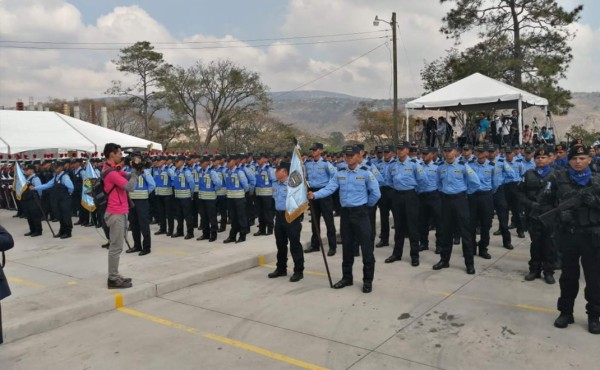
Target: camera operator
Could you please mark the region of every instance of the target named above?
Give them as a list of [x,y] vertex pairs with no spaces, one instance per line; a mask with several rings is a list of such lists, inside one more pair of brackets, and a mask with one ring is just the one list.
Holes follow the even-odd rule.
[[[127,230],[127,217],[130,207],[129,193],[134,191],[141,173],[138,169],[133,168],[131,174],[127,174],[121,167],[122,155],[121,147],[117,144],[113,143],[106,143],[104,150],[104,155],[107,160],[102,170],[102,177],[104,180],[104,190],[107,195],[107,206],[104,218],[106,224],[109,229],[110,239],[108,258],[108,279],[107,283],[108,289],[115,289],[128,288],[132,287],[131,279],[122,277],[118,271],[120,257]],[[136,157],[130,162],[137,166],[141,163],[141,157]]]

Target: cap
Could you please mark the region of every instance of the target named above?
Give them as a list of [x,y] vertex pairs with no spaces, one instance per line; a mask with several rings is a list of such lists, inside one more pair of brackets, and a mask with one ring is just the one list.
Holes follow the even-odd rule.
[[185,161],[186,160],[186,156],[182,155],[180,155],[176,157],[176,161],[183,161],[181,160]]
[[503,152],[506,153],[512,153],[514,150],[514,148],[510,146],[507,146],[503,147]]
[[462,148],[462,150],[473,150],[473,146],[469,144],[465,144]]
[[428,154],[432,152],[436,151],[436,148],[432,147],[423,147],[419,149],[419,150],[421,154]]
[[457,149],[457,145],[454,143],[445,143],[443,147],[443,151],[448,152]]
[[548,154],[548,150],[544,147],[539,147],[535,152],[534,157],[543,156],[547,156]]
[[392,146],[388,145],[384,145],[382,146],[381,147],[383,152],[391,152],[392,150]]
[[488,146],[484,144],[480,144],[475,147],[475,151],[480,152],[484,152],[489,150]]
[[383,146],[381,145],[377,145],[375,148],[375,152],[377,153],[381,153],[385,150],[383,150]]
[[310,148],[310,150],[323,149],[324,147],[322,143],[314,143]]
[[355,145],[361,150],[364,150],[364,145],[363,143],[359,143]]
[[360,153],[360,149],[358,146],[354,145],[347,145],[349,146],[345,146],[343,152],[346,155],[351,155],[358,154]]
[[566,143],[562,142],[560,143],[555,146],[555,150],[558,151],[565,151],[566,149]]
[[524,149],[524,153],[526,154],[530,154],[535,152],[535,149],[533,147],[529,146],[525,146]]
[[410,143],[407,141],[402,141],[397,144],[397,149],[403,149],[408,148],[410,147]]
[[207,162],[211,160],[210,157],[205,155],[206,156],[202,156],[200,160],[202,162]]
[[288,162],[281,161],[277,167],[277,170],[282,169],[286,169],[288,172],[289,174],[291,164]]
[[584,146],[580,144],[577,144],[575,145],[569,149],[568,158],[570,161],[573,157],[583,155],[588,155],[588,154]]
[[23,167],[27,170],[35,170],[36,168],[37,167],[33,164],[28,164]]

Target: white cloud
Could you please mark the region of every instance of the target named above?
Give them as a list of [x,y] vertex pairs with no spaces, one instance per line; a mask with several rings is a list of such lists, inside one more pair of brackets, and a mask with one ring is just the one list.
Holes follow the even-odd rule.
[[[399,35],[398,42],[399,94],[402,98],[422,93],[419,73],[425,59],[430,61],[443,55],[444,51],[452,46],[451,42],[438,32],[442,18],[448,6],[439,4],[437,0],[403,2],[400,10],[397,1],[331,0],[326,1],[304,0],[291,0],[280,30],[283,36],[330,34],[380,30],[380,33],[341,37],[350,38],[391,35],[388,25],[382,22],[377,28],[372,26],[374,15],[389,21],[392,11],[398,10]],[[110,12],[101,16],[92,24],[84,24],[79,10],[65,0],[0,0],[0,31],[3,40],[40,40],[82,42],[121,42],[123,47],[139,40],[151,40],[158,49],[161,42],[218,42],[213,44],[197,44],[197,46],[229,46],[240,39],[232,34],[220,37],[198,34],[178,41],[167,29],[139,6],[116,7]],[[16,100],[33,96],[37,102],[51,96],[65,99],[102,96],[113,79],[125,79],[110,61],[118,56],[118,51],[81,51],[2,49],[0,55],[0,105],[13,106]],[[193,50],[188,49],[160,50],[169,63],[187,67],[199,60],[207,61],[228,58],[236,63],[258,72],[273,91],[292,89],[327,73],[386,41],[382,39],[317,45],[287,45],[292,41],[282,41],[269,47],[260,48],[252,47]],[[387,44],[336,72],[309,85],[303,89],[318,89],[342,92],[359,96],[385,98],[391,97],[391,41]],[[574,90],[597,90],[600,73],[600,30],[593,30],[589,26],[578,24],[578,37],[573,42],[574,61],[563,85]],[[468,45],[476,41],[472,35],[462,43]],[[97,47],[116,47],[113,45],[86,45]]]

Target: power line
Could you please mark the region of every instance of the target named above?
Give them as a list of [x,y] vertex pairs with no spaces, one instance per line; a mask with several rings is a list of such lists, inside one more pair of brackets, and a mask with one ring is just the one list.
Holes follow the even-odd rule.
[[345,63],[326,73],[297,87],[291,90],[275,95],[275,97],[280,97],[295,91],[299,89],[315,82],[326,77],[339,70],[349,65],[371,53],[378,49],[387,43],[387,42],[382,43],[366,52],[355,58]]
[[[156,50],[193,50],[216,49],[244,48],[265,47],[287,46],[292,45],[312,45],[338,43],[360,41],[387,38],[387,36],[376,36],[378,37],[357,38],[336,40],[304,42],[288,43],[265,44],[243,45],[213,46],[195,47],[160,47],[154,49]],[[118,51],[122,48],[108,48],[88,47],[84,47],[36,46],[4,45],[0,45],[0,48],[9,49],[23,49],[46,50],[80,50],[103,51]]]
[[[191,44],[205,44],[224,43],[247,42],[260,42],[267,41],[290,40],[299,39],[322,38],[330,37],[351,36],[384,32],[387,30],[378,30],[376,31],[355,32],[349,33],[329,34],[306,36],[296,36],[276,38],[251,39],[233,40],[193,41],[169,42],[150,42],[154,45],[168,45]],[[58,41],[29,41],[7,40],[0,40],[0,43],[36,44],[65,45],[130,45],[136,42],[80,42]]]

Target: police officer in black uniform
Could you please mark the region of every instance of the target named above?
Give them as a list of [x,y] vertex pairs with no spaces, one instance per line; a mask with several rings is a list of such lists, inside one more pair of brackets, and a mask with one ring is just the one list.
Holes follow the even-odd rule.
[[592,173],[589,167],[591,159],[583,145],[575,145],[570,148],[568,155],[568,166],[566,170],[556,171],[548,193],[542,200],[540,207],[549,207],[558,214],[558,221],[555,225],[557,241],[562,253],[562,273],[559,281],[561,294],[557,305],[561,315],[554,321],[554,326],[558,328],[566,328],[569,324],[574,323],[573,310],[575,299],[579,291],[580,263],[583,270],[586,284],[585,291],[585,297],[587,301],[588,327],[590,333],[600,334],[600,183],[600,175]]

